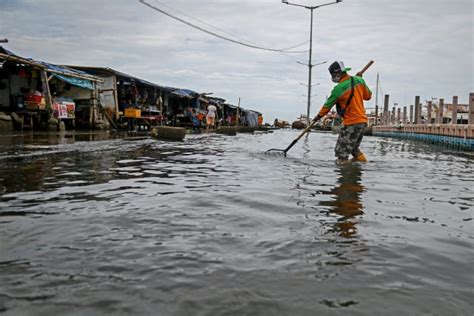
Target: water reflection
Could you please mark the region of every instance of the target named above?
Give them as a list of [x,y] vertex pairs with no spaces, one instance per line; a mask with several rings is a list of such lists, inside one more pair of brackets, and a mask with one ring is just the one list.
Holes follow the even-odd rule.
[[356,224],[357,224],[356,216],[363,214],[363,205],[361,195],[364,191],[364,188],[361,183],[362,174],[361,165],[356,163],[338,168],[339,177],[337,181],[337,186],[330,190],[321,192],[324,194],[333,195],[335,199],[328,201],[321,201],[320,205],[326,206],[330,207],[330,212],[339,215],[340,217],[334,225],[334,230],[342,237],[349,238],[354,236],[357,232]]

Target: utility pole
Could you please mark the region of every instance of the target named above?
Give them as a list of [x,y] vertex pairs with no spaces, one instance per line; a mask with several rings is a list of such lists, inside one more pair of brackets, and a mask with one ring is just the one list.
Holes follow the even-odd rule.
[[307,114],[307,126],[311,125],[310,124],[310,118],[311,96],[312,68],[317,65],[327,63],[325,62],[321,63],[312,65],[312,56],[313,34],[313,24],[314,10],[324,6],[327,6],[341,2],[343,0],[336,0],[335,2],[327,3],[315,6],[307,6],[298,4],[290,3],[286,0],[282,0],[282,3],[289,5],[301,7],[311,10],[310,31],[310,42],[309,57],[309,61],[307,65],[308,67],[308,91]]

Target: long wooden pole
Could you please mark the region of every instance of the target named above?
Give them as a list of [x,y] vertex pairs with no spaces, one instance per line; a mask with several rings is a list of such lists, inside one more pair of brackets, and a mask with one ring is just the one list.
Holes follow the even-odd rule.
[[54,109],[53,108],[53,105],[52,98],[50,90],[49,83],[47,75],[46,70],[43,69],[40,71],[41,75],[41,79],[43,86],[44,91],[43,92],[45,98],[46,104],[46,108],[50,110]]

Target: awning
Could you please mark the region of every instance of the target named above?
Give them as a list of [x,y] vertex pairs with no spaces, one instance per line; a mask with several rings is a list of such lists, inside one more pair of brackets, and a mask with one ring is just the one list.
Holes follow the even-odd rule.
[[21,57],[8,50],[1,46],[0,47],[0,58],[26,64],[36,68],[38,68],[50,73],[60,80],[67,82],[76,86],[93,90],[93,86],[92,82],[103,82],[103,79],[87,74],[86,72],[44,62],[35,60],[31,58],[27,58]]
[[193,98],[199,95],[197,92],[191,90],[185,89],[179,89],[173,92],[170,94],[175,95],[180,97]]
[[94,87],[91,81],[83,79],[79,79],[79,78],[65,76],[58,74],[53,73],[52,75],[58,79],[59,79],[72,85],[83,88],[91,90],[94,90]]

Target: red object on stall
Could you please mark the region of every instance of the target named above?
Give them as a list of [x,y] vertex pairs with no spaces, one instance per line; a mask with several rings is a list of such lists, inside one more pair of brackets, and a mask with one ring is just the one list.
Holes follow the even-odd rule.
[[28,93],[26,97],[26,101],[38,104],[40,104],[42,100],[42,95],[39,93]]

